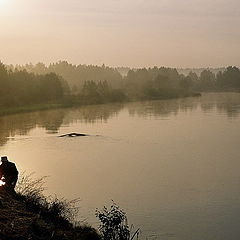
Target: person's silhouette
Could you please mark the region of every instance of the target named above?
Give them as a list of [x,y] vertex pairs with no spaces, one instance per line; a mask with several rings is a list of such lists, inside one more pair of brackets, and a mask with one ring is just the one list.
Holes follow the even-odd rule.
[[5,157],[1,157],[2,164],[0,166],[0,180],[1,180],[5,183],[4,188],[7,190],[13,190],[13,192],[16,185],[18,178],[18,172],[15,164],[9,161],[8,160],[7,156],[3,156]]

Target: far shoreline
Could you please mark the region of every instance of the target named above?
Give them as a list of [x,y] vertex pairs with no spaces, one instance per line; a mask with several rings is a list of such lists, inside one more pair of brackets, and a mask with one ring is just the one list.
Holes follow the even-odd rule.
[[69,103],[65,102],[61,103],[45,103],[30,105],[21,106],[17,107],[4,108],[0,108],[0,117],[17,114],[22,113],[26,113],[38,111],[43,111],[56,109],[67,108],[71,108],[87,106],[96,105],[101,105],[115,103],[122,103],[137,102],[152,101],[159,100],[163,100],[178,99],[192,97],[201,97],[202,93],[198,92],[195,92],[184,95],[172,97],[154,98],[135,99],[131,99],[120,101],[111,101],[100,103],[86,103],[82,104],[78,103]]

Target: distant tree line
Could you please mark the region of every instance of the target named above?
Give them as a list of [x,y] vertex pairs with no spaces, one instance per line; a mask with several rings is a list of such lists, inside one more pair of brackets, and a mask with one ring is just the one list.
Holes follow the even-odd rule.
[[186,76],[191,72],[193,72],[197,74],[199,77],[201,73],[201,72],[207,69],[208,70],[215,74],[216,74],[220,71],[223,71],[221,72],[225,71],[226,67],[221,67],[219,68],[177,68],[178,73],[181,74],[185,75]]
[[86,81],[91,81],[95,82],[104,81],[108,82],[113,88],[117,88],[120,86],[122,78],[121,74],[116,69],[108,67],[103,64],[102,66],[86,65],[77,65],[71,64],[66,61],[60,61],[58,62],[49,64],[48,66],[42,63],[38,63],[35,65],[31,64],[21,65],[15,65],[17,66],[10,65],[9,68],[13,69],[24,70],[24,69],[30,72],[37,74],[44,74],[53,72],[62,77],[67,81],[70,87],[72,92],[76,93],[81,89]]
[[0,108],[13,107],[32,104],[37,104],[49,102],[57,102],[62,99],[65,93],[63,92],[67,91],[67,83],[60,77],[53,73],[42,75],[38,75],[31,73],[29,73],[25,70],[8,70],[4,64],[0,63]]
[[160,68],[155,67],[151,68],[146,69],[146,68],[135,70],[130,70],[127,75],[124,79],[124,91],[130,99],[159,99],[177,97],[189,95],[192,92],[189,86],[182,83],[185,81],[185,77],[178,74],[176,69],[162,67]]
[[74,102],[80,104],[98,104],[110,102],[120,102],[126,100],[126,96],[123,91],[124,90],[118,89],[113,89],[110,84],[109,85],[107,81],[101,81],[97,82],[91,81],[85,81],[82,88],[81,89],[77,95],[73,95],[74,98]]
[[240,89],[240,70],[236,67],[227,67],[224,71],[220,71],[216,74],[207,69],[203,70],[200,75],[191,71],[188,75],[179,74],[177,70],[173,68],[159,67],[136,69],[131,69],[123,76],[114,68],[107,67],[104,65],[100,66],[86,65],[73,65],[65,61],[61,61],[47,66],[43,63],[11,66],[6,66],[0,62],[0,107],[5,107],[54,102],[69,105],[80,104],[92,104],[123,101],[128,100],[163,99],[198,95],[198,92],[205,91],[220,91]]
[[128,100],[149,99],[156,99],[178,97],[188,95],[190,91],[190,88],[181,83],[182,80],[176,69],[166,68],[157,68],[157,67],[146,69],[136,69],[128,71],[127,76],[122,76],[117,69],[108,67],[104,65],[100,66],[86,65],[74,65],[64,61],[59,61],[59,62],[51,64],[47,66],[43,63],[39,63],[35,65],[31,64],[13,66],[13,64],[7,67],[13,71],[25,71],[39,75],[40,74],[50,74],[53,72],[62,77],[65,81],[65,89],[69,89],[69,93],[65,95],[65,100],[70,104],[90,104],[111,102]]
[[215,74],[209,70],[203,70],[199,77],[196,73],[190,72],[186,78],[187,78],[192,88],[198,91],[215,91],[215,90],[219,91],[240,90],[240,72],[239,68],[232,66],[228,66],[224,71],[220,71],[216,74]]

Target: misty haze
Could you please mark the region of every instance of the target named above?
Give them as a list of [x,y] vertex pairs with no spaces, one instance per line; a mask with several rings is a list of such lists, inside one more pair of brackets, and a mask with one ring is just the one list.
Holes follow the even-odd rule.
[[240,30],[240,3],[235,0],[226,1],[188,0],[183,1],[171,0],[137,0],[127,1],[104,0],[100,1],[52,0],[0,0],[0,160],[0,240],[32,239],[37,240],[146,240],[239,240],[240,158],[239,142],[240,136]]

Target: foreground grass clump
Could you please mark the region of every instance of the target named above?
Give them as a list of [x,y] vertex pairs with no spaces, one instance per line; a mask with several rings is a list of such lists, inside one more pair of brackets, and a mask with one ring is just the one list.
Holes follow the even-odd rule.
[[43,196],[45,178],[34,180],[31,175],[20,177],[18,185],[16,189],[16,194],[12,194],[0,189],[0,239],[3,240],[43,240],[47,239],[56,240],[99,240],[101,237],[94,228],[79,223],[75,221],[75,217],[77,216],[78,210],[77,204],[79,200],[68,201],[64,199],[52,198],[47,198]]
[[134,227],[129,227],[126,214],[117,204],[113,202],[109,210],[106,206],[101,210],[96,209],[96,215],[99,219],[101,223],[101,224],[99,228],[101,234],[104,240],[129,240],[138,239],[139,233],[139,229],[136,229],[138,230],[132,232],[133,228]]

